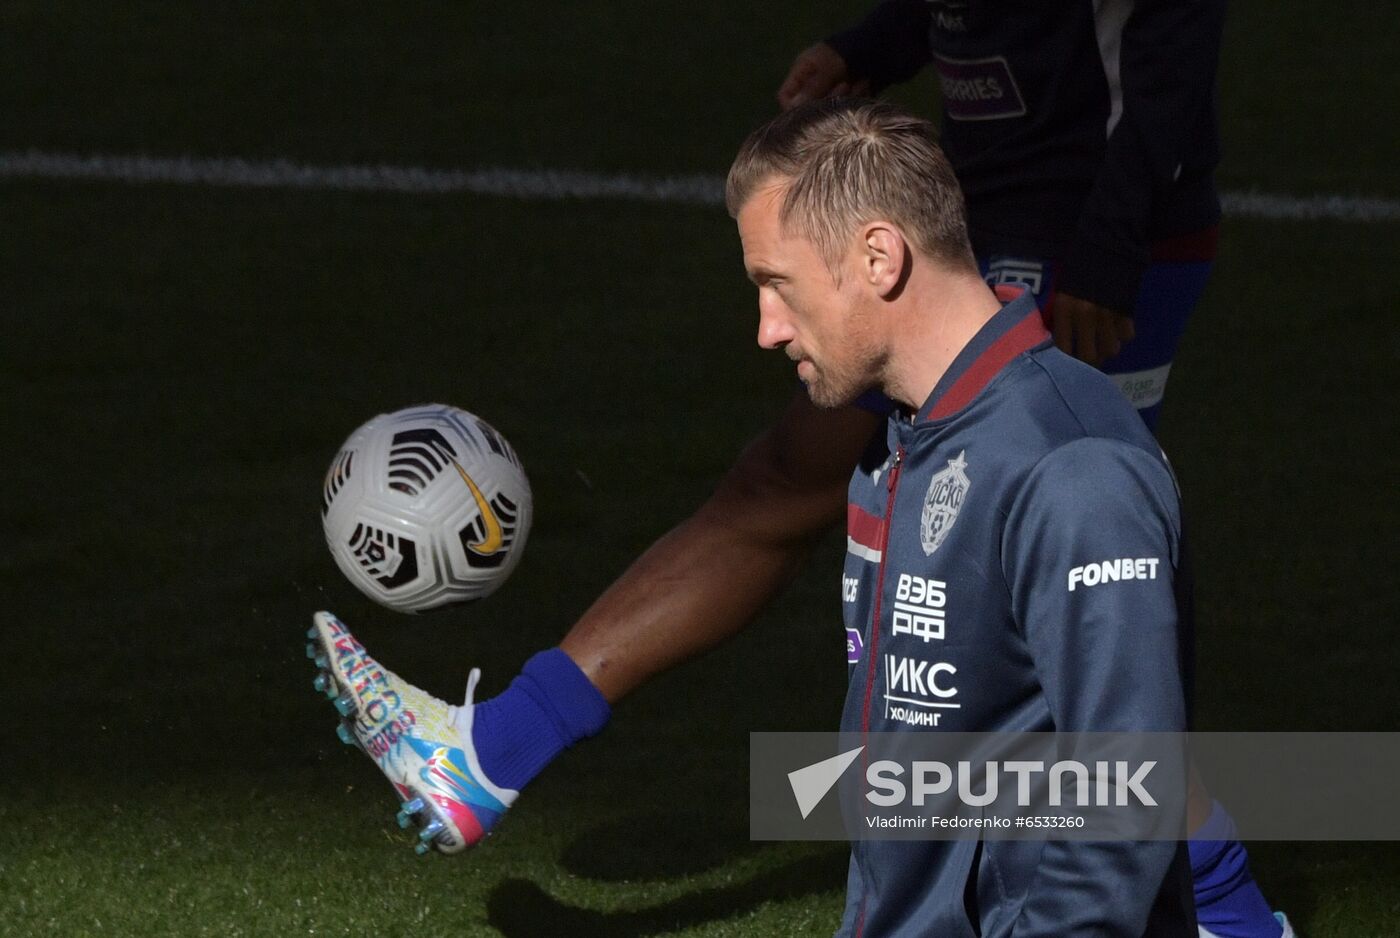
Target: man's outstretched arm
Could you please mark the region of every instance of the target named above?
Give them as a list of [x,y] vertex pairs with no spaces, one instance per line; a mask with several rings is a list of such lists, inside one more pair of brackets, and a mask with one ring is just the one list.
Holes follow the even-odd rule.
[[787,583],[815,540],[843,515],[847,482],[864,448],[882,419],[856,407],[821,411],[800,391],[776,423],[743,452],[711,497],[692,515],[658,540],[613,583],[572,627],[560,646],[611,704],[653,675],[708,650],[741,629]]

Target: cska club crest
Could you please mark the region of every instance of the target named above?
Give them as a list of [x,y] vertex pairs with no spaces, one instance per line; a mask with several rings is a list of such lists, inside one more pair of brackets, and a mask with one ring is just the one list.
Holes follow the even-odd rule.
[[921,541],[925,555],[932,555],[943,543],[956,520],[969,487],[969,479],[964,471],[966,464],[964,449],[955,459],[949,460],[947,468],[932,477],[924,502],[921,524]]

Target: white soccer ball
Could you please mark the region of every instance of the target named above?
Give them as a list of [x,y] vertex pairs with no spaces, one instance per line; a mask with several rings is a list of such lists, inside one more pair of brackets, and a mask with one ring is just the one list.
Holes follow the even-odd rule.
[[532,518],[532,498],[528,480],[513,449],[497,431],[478,417],[449,405],[424,405],[377,416],[355,431],[333,460],[323,484],[323,525],[328,544],[340,569],[365,595],[394,610],[416,613],[445,605],[484,598],[501,586],[520,561]]

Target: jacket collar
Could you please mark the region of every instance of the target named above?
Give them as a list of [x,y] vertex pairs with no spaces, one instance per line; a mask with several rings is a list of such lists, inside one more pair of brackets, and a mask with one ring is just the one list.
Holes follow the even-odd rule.
[[919,410],[914,423],[940,420],[964,409],[1013,360],[1022,353],[1048,342],[1050,338],[1032,293],[1023,287],[999,285],[994,290],[1004,305],[975,335],[956,357]]

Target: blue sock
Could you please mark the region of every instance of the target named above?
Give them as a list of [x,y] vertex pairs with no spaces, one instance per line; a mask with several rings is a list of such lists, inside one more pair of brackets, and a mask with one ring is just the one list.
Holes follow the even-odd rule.
[[1218,802],[1213,802],[1211,814],[1203,826],[1193,834],[1188,846],[1191,864],[1198,924],[1221,938],[1278,938],[1283,932],[1249,871],[1247,853],[1242,843],[1237,840],[1238,833],[1232,818]]
[[557,647],[534,655],[502,694],[474,706],[471,712],[471,734],[478,760],[488,779],[497,786],[518,791],[569,745],[599,732],[610,718],[609,704],[568,655]]

